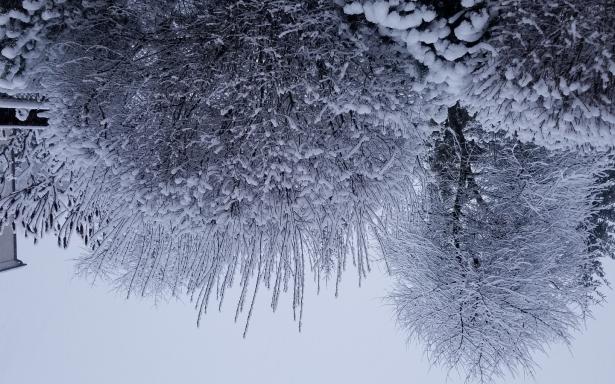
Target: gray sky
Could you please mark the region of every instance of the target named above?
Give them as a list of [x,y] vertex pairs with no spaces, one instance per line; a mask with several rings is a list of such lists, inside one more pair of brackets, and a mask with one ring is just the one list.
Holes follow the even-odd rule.
[[[463,382],[454,373],[449,376],[439,368],[430,368],[419,346],[405,343],[403,334],[396,329],[391,310],[380,299],[387,290],[388,280],[382,273],[374,272],[361,289],[357,288],[356,277],[351,273],[346,274],[340,298],[335,300],[329,290],[316,297],[311,286],[306,288],[304,330],[299,334],[286,301],[282,299],[277,315],[270,312],[266,291],[261,291],[247,340],[241,338],[243,323],[233,324],[234,302],[226,301],[222,314],[215,311],[208,314],[199,329],[195,326],[196,313],[188,302],[174,300],[156,305],[149,299],[126,299],[102,283],[94,287],[74,275],[71,259],[78,257],[81,249],[59,250],[51,238],[35,246],[20,239],[20,257],[29,266],[0,274],[0,384],[77,384],[266,383],[270,384],[361,383],[454,384]],[[539,366],[535,380],[519,378],[500,383],[577,384],[581,383],[608,384],[615,382],[615,293],[608,290],[609,303],[595,310],[595,319],[588,322],[586,331],[578,335],[570,350],[561,345],[552,346],[547,357],[538,355]],[[609,262],[605,268],[615,282],[615,263]]]

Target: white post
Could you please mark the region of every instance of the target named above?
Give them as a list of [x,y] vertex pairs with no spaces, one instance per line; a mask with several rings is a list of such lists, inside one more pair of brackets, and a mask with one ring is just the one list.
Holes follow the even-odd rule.
[[17,250],[16,237],[11,228],[9,224],[3,228],[0,228],[2,232],[0,235],[0,272],[22,266],[26,265],[17,258]]
[[[26,265],[17,258],[17,241],[16,236],[11,227],[12,220],[9,220],[7,224],[4,228],[0,228],[0,272],[23,266]],[[26,127],[16,128],[12,126],[0,126],[0,129],[30,129],[31,127]],[[13,159],[11,159],[12,163],[11,166],[13,177],[15,174],[15,165]],[[11,183],[11,191],[16,191],[14,178]],[[32,127],[37,129],[42,127]]]

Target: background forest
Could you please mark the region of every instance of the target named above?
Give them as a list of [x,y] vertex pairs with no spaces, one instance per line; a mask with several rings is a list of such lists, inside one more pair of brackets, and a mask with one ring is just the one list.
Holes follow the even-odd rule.
[[338,289],[345,271],[365,278],[374,263],[382,264],[397,283],[389,296],[400,325],[424,346],[431,363],[464,370],[468,379],[486,383],[507,373],[533,372],[533,353],[551,342],[568,341],[602,297],[601,289],[606,283],[601,261],[614,254],[615,37],[615,3],[609,0],[574,1],[478,0],[422,1],[244,0],[6,0],[0,4],[0,225],[20,226],[28,237],[56,236],[60,247],[79,240],[90,250],[79,262],[79,271],[92,279],[108,279],[130,295],[190,297],[197,309],[198,321],[213,306],[221,307],[227,287],[241,286],[235,318],[243,316],[246,334],[258,293],[266,289],[274,312],[281,297],[287,296],[301,328],[305,280],[314,279],[319,289]]

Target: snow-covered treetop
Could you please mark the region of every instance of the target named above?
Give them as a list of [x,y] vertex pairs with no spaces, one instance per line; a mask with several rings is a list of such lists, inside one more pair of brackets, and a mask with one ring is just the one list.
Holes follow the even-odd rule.
[[241,211],[245,220],[275,220],[267,211],[291,196],[290,204],[304,207],[307,201],[318,205],[330,200],[352,196],[353,184],[382,180],[396,160],[397,147],[410,139],[417,141],[421,120],[417,94],[397,85],[410,82],[415,75],[414,60],[401,53],[388,54],[373,33],[351,32],[342,20],[339,10],[328,1],[291,5],[281,1],[204,2],[198,15],[175,13],[165,16],[166,4],[147,2],[148,14],[160,16],[147,23],[136,13],[145,3],[131,2],[109,9],[88,9],[77,33],[71,31],[64,44],[61,61],[74,57],[66,65],[59,61],[45,79],[50,96],[58,92],[56,99],[70,107],[56,125],[75,143],[72,156],[111,167],[118,176],[118,197],[135,209],[158,218],[170,217],[177,225],[226,220],[234,209]]
[[32,74],[27,72],[33,68],[44,49],[49,37],[49,29],[63,14],[65,0],[26,0],[22,1],[4,1],[0,8],[0,93],[13,94],[27,91],[28,82],[32,80]]
[[[378,25],[382,34],[390,36],[404,46],[412,56],[428,68],[426,79],[429,98],[449,106],[459,101],[473,113],[486,129],[516,133],[522,140],[557,148],[602,148],[614,146],[615,138],[614,76],[615,6],[612,2],[558,1],[542,2],[518,0],[483,1],[390,1],[347,1],[343,11],[350,15],[362,15],[367,21]],[[438,122],[445,118],[442,109],[433,116]]]

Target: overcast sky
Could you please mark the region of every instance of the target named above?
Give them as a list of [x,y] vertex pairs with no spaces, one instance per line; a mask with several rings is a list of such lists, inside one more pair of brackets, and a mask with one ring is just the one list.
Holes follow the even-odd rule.
[[[36,246],[20,240],[19,249],[20,257],[28,266],[0,274],[0,384],[97,384],[254,383],[282,384],[349,383],[410,383],[423,384],[462,383],[458,376],[430,367],[419,346],[405,343],[404,336],[396,327],[391,310],[382,300],[389,282],[382,273],[374,272],[361,289],[357,288],[355,276],[347,273],[340,298],[334,299],[330,291],[315,297],[312,287],[306,287],[304,330],[299,333],[287,306],[281,306],[277,314],[270,314],[267,295],[262,290],[247,339],[242,339],[242,324],[233,323],[234,303],[227,301],[222,313],[210,312],[199,329],[195,324],[195,312],[189,303],[174,300],[156,305],[149,299],[125,299],[106,284],[94,286],[74,275],[72,259],[79,256],[81,249],[59,250],[50,238]],[[581,383],[610,384],[615,383],[615,293],[608,291],[609,303],[595,310],[595,319],[588,322],[586,331],[578,335],[570,350],[560,344],[550,348],[548,357],[538,355],[540,366],[534,379],[510,379],[500,383],[577,384]],[[615,263],[609,261],[606,272],[615,280]]]

